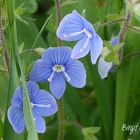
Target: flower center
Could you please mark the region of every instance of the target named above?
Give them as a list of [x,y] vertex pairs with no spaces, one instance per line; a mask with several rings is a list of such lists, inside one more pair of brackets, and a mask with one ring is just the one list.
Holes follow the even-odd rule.
[[65,69],[66,68],[62,65],[54,65],[53,67],[53,71],[55,71],[59,73],[60,72],[64,71]]
[[52,69],[53,71],[49,78],[48,79],[49,82],[53,82],[52,81],[55,75],[55,73],[58,73],[63,72],[64,76],[65,76],[67,81],[69,82],[71,79],[65,70],[65,67],[62,65],[54,65]]

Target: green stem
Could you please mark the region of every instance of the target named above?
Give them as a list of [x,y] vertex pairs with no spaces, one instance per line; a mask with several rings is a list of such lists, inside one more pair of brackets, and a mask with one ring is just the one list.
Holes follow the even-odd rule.
[[[63,104],[63,100],[62,98],[59,102],[58,100],[58,123],[59,127],[58,128],[58,133],[57,140],[63,140],[64,138],[64,113]],[[57,25],[58,27],[61,20],[61,4],[60,0],[55,0],[56,15]],[[57,38],[57,44],[58,46],[62,46],[63,42],[62,44],[62,41]]]
[[137,52],[133,52],[123,57],[123,61],[127,60],[132,57],[135,56],[136,56],[140,55],[140,51],[135,51]]
[[64,138],[64,113],[63,104],[63,100],[62,98],[59,102],[58,100],[58,126],[59,124],[58,131],[58,135],[57,140],[63,140]]
[[[126,119],[126,114],[128,102],[128,98],[129,98],[128,92],[126,88],[123,88],[128,86],[129,81],[127,77],[125,75],[126,69],[124,68],[127,68],[123,66],[119,68],[116,75],[116,95],[115,112],[115,118],[114,135],[114,140],[124,140],[124,134],[122,130],[122,125],[125,123]],[[121,28],[119,35],[119,42],[123,42],[126,34],[131,22],[131,18],[132,18],[131,12],[128,7],[129,3],[130,4],[128,0],[126,0],[126,11],[125,20]],[[120,53],[119,51],[120,56],[119,56],[121,63],[123,59],[123,49],[120,49]],[[128,81],[128,82],[122,83],[122,81],[126,81],[124,80]]]
[[126,15],[123,26],[122,27],[119,34],[119,42],[123,42],[127,31],[129,28],[129,27],[131,20],[131,13],[127,8],[126,13]]
[[130,29],[135,32],[140,33],[140,28],[138,28],[135,26],[129,26]]
[[[36,130],[33,119],[32,112],[31,108],[30,101],[27,88],[26,86],[26,82],[25,73],[22,61],[19,54],[18,49],[17,35],[16,30],[16,23],[14,13],[14,0],[6,0],[7,7],[8,23],[9,35],[11,46],[11,48],[10,46],[12,52],[14,56],[14,60],[16,61],[16,66],[18,70],[19,68],[19,74],[21,74],[22,83],[24,92],[23,103],[24,117],[27,130],[29,134],[28,135],[28,140],[38,140],[38,136],[37,135]],[[30,121],[27,121],[28,120]]]
[[120,19],[117,19],[110,21],[105,22],[100,25],[102,27],[112,24],[113,24],[124,21],[126,19],[122,18],[118,18]]
[[[61,4],[60,0],[55,0],[55,4],[56,14],[57,28],[58,27],[61,20]],[[58,38],[57,39],[57,45],[60,46],[63,44],[61,40]]]
[[50,15],[46,20],[41,28],[41,29],[36,37],[34,42],[31,48],[31,49],[35,48],[35,46],[37,42],[43,31],[50,19],[51,19],[52,15]]
[[[119,33],[119,42],[123,42],[126,34],[129,28],[131,21],[132,15],[130,11],[129,10],[128,5],[130,4],[128,0],[126,0],[126,13],[124,22],[122,27],[121,28],[120,32]],[[121,48],[119,52],[119,56],[121,62],[122,61],[123,55],[123,48]]]
[[3,22],[3,12],[2,8],[3,4],[3,0],[0,4],[1,4],[0,7],[0,47],[4,48],[4,56],[5,62],[8,70],[9,72],[9,59],[8,54],[6,48],[4,44],[4,35]]

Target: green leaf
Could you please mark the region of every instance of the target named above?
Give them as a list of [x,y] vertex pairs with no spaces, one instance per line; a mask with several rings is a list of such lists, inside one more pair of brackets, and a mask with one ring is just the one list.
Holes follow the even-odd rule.
[[114,61],[113,59],[114,64],[119,65],[120,64],[119,55],[117,53],[114,57]]
[[15,13],[20,16],[24,14],[26,10],[24,7],[24,6],[23,2],[19,7],[16,8]]
[[103,58],[104,58],[111,53],[111,50],[107,47],[103,47],[102,53],[101,54]]
[[99,127],[86,127],[88,128],[83,128],[82,131],[84,135],[90,135],[95,134],[99,132],[101,128]]
[[111,41],[105,41],[104,39],[104,44],[106,48],[107,46],[110,50],[111,52],[113,49],[113,47],[111,43],[109,42]]
[[93,135],[99,132],[100,128],[101,127],[87,127],[89,128],[84,128],[83,127],[82,132],[84,136],[84,140],[97,140],[97,138]]
[[37,1],[35,0],[25,0],[24,3],[25,9],[26,7],[26,12],[30,13],[34,13],[37,9]]
[[[17,70],[13,54],[11,54],[11,61],[10,76],[8,88],[8,92],[7,103],[7,109],[5,110],[9,110],[8,109],[11,104],[11,99],[15,90],[19,85],[19,82]],[[4,140],[24,140],[24,134],[20,134],[20,135],[15,133],[7,117],[7,112],[6,112],[4,124],[4,128],[3,132],[4,132],[3,136]]]
[[24,42],[22,42],[19,46],[18,49],[20,54],[21,53],[22,53],[24,46]]
[[114,61],[114,54],[110,53],[105,57],[105,59],[107,62],[111,62]]
[[[19,53],[18,47],[17,34],[16,22],[14,16],[14,11],[15,5],[14,0],[12,1],[6,0],[7,7],[6,8],[8,15],[8,26],[9,32],[8,37],[10,41],[10,47],[12,54],[12,58],[13,63],[15,60],[15,69],[17,69],[19,70],[18,77],[21,73],[21,78],[23,90],[24,90],[23,105],[23,110],[25,125],[27,129],[28,135],[27,139],[30,140],[38,140],[38,136],[36,130],[33,118],[31,106],[30,101],[26,84],[25,71],[23,63]],[[13,15],[11,18],[11,14]],[[18,78],[20,78],[19,76]]]
[[117,52],[118,54],[119,49],[123,47],[124,43],[119,43],[114,46],[113,47],[112,51],[116,54]]
[[119,43],[114,46],[112,46],[112,44],[108,41],[104,41],[105,47],[103,48],[102,55],[106,61],[110,62],[114,62],[117,66],[120,62],[119,59],[119,54],[118,56],[119,50],[123,45],[125,43]]

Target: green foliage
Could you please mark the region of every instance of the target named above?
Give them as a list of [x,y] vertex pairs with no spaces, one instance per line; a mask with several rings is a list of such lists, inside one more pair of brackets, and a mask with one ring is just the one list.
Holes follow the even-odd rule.
[[123,18],[120,14],[110,14],[106,16],[106,18],[108,21],[112,21]]
[[98,134],[98,131],[101,129],[98,127],[91,127],[87,128],[83,128],[82,132],[84,136],[84,140],[99,140],[94,136],[97,132]]
[[[135,17],[132,20],[131,27],[126,36],[124,43],[120,43],[114,46],[111,45],[109,41],[104,41],[104,48],[102,54],[106,61],[112,62],[118,65],[116,69],[113,67],[107,78],[103,80],[100,78],[97,67],[98,67],[98,61],[96,65],[91,65],[89,55],[81,60],[85,65],[87,72],[87,85],[82,89],[76,89],[68,85],[64,97],[64,107],[65,121],[63,122],[65,126],[65,140],[125,140],[131,137],[125,132],[121,131],[122,123],[133,124],[138,123],[140,119],[139,115],[140,101],[140,75],[139,77],[140,63],[139,54],[133,56],[133,52],[140,52],[139,42],[140,34],[136,34],[135,32],[139,33],[139,28],[140,24],[139,19],[139,3],[135,3],[133,9]],[[16,47],[20,54],[21,59],[20,68],[17,59],[11,51],[11,41],[8,35],[7,20],[6,21],[6,29],[4,33],[5,39],[5,44],[6,48],[0,46],[0,121],[0,138],[2,137],[6,140],[21,140],[26,139],[26,131],[24,134],[18,135],[14,132],[7,118],[7,109],[10,105],[11,98],[17,86],[18,87],[22,80],[26,92],[26,84],[25,80],[29,80],[28,76],[34,61],[50,46],[56,46],[56,32],[57,28],[54,1],[50,0],[44,1],[46,0],[16,0],[16,9],[9,8],[8,12],[14,10],[14,14],[10,13],[6,13],[10,15],[9,20],[11,25],[13,22],[13,16],[16,16],[16,24],[18,45]],[[76,9],[88,19],[93,24],[95,29],[104,40],[110,40],[112,36],[118,35],[122,24],[122,22],[110,24],[102,26],[103,23],[110,22],[124,18],[123,12],[126,5],[124,4],[122,0],[75,0],[62,0],[61,2],[62,17],[68,14],[73,10]],[[43,134],[39,134],[39,140],[56,140],[58,129],[58,121],[55,114],[52,118],[46,118],[47,131]],[[32,119],[28,96],[24,101],[25,121],[29,133],[28,138],[30,140],[35,140],[37,138]],[[5,58],[5,50],[8,51],[10,71],[8,71]],[[119,50],[123,48],[123,57],[121,63],[119,61]],[[48,90],[49,88],[48,83],[40,83],[41,88]],[[140,136],[137,131],[131,138],[134,140],[139,140]],[[76,42],[64,42],[64,45],[72,47],[74,46]],[[0,1],[0,6],[2,5],[3,1]],[[22,72],[22,79],[21,76],[21,70]],[[13,1],[7,1],[10,3]],[[6,8],[7,5],[3,7]],[[98,126],[97,128],[93,126]]]
[[119,56],[119,51],[122,47],[124,43],[119,43],[114,46],[112,46],[110,42],[104,41],[105,46],[103,50],[102,55],[105,59],[106,61],[111,62],[112,62],[117,65],[120,63]]

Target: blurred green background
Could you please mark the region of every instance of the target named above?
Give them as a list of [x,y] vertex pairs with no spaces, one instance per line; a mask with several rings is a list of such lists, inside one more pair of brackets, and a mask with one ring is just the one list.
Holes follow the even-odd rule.
[[[65,127],[65,140],[136,140],[140,140],[140,130],[130,135],[128,131],[122,132],[122,124],[136,125],[140,120],[140,55],[129,57],[116,68],[112,70],[107,78],[103,81],[100,77],[97,69],[97,65],[93,65],[91,64],[89,55],[81,59],[81,60],[85,65],[87,72],[87,83],[84,89],[76,89],[67,85],[67,89],[63,97],[64,99],[64,107],[65,119],[64,123]],[[36,42],[35,48],[47,48],[51,46],[57,46],[56,39],[56,32],[57,26],[55,16],[55,0],[16,0],[17,27],[19,49],[25,65],[27,79],[33,63],[36,59],[40,57],[39,53],[31,50],[35,39],[48,17],[52,15],[49,21],[46,25],[41,35]],[[120,14],[123,16],[125,10],[125,4],[123,0],[62,0],[61,8],[62,12],[62,17],[76,9],[79,13],[84,14],[86,19],[96,26],[99,22],[103,23],[107,21],[107,15],[112,14]],[[23,135],[26,137],[26,134],[16,136],[9,124],[7,124],[8,128],[3,130],[4,120],[8,98],[8,88],[9,76],[7,70],[6,63],[4,59],[3,50],[0,56],[0,138],[7,134],[6,140],[19,140],[23,139]],[[126,35],[123,55],[124,57],[134,52],[140,51],[140,35],[129,30]],[[58,125],[57,114],[46,119],[47,131],[43,134],[39,134],[39,140],[57,140]],[[110,24],[107,26],[101,26],[97,31],[103,40],[110,40],[112,36],[118,35],[122,22],[115,24]],[[131,22],[135,25],[140,26],[140,22],[134,16]],[[49,90],[47,82],[43,84],[40,84],[40,87]],[[72,47],[76,42],[64,42],[64,44]],[[7,31],[4,32],[6,45],[7,45],[11,42],[6,41]],[[21,7],[24,2],[24,8]],[[29,58],[27,56],[31,54]]]

